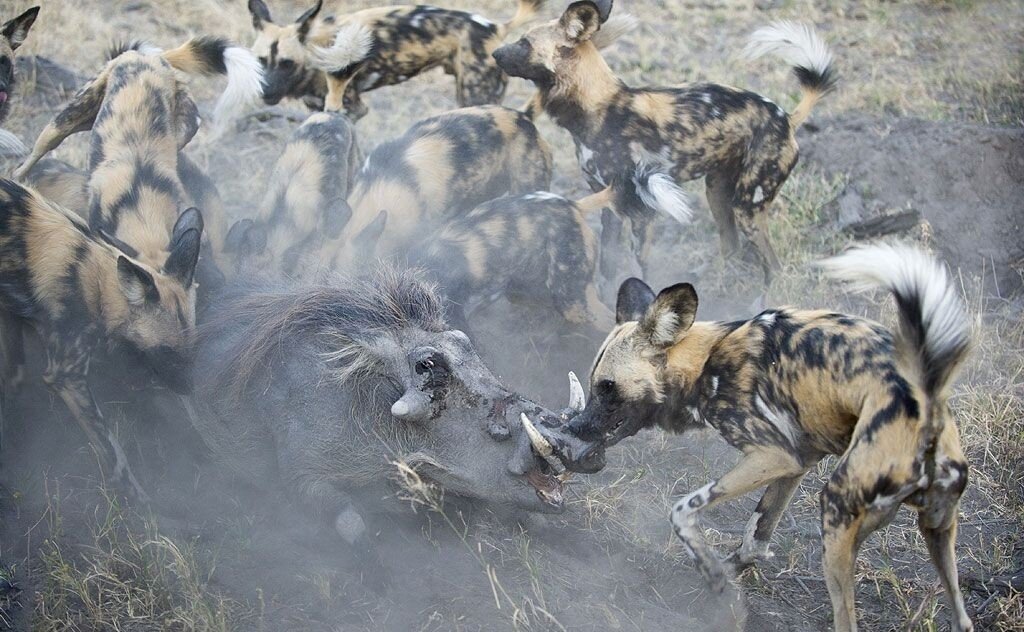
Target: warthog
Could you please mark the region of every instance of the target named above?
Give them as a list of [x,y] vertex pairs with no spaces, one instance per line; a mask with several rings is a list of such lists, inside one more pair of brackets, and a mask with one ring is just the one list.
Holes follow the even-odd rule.
[[[217,456],[244,478],[255,481],[277,481],[308,509],[330,523],[350,545],[362,540],[367,529],[353,500],[361,492],[394,476],[398,460],[450,494],[528,511],[557,512],[563,508],[562,487],[555,458],[545,459],[531,447],[530,436],[540,439],[525,417],[556,427],[562,417],[507,389],[488,371],[465,334],[447,327],[440,296],[414,272],[381,268],[362,278],[335,277],[328,283],[276,291],[251,291],[221,300],[222,308],[201,329],[194,425]],[[582,408],[582,391],[575,381],[576,401]]]

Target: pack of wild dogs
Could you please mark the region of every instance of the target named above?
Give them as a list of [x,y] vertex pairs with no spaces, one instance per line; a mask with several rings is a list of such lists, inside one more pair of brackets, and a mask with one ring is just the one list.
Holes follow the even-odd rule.
[[[472,13],[422,5],[333,12],[320,1],[293,22],[276,21],[264,0],[248,0],[255,36],[251,49],[204,35],[166,51],[138,41],[112,49],[105,64],[48,123],[11,179],[0,180],[0,292],[3,405],[10,409],[26,370],[25,339],[35,336],[46,354],[42,378],[76,419],[109,480],[138,502],[150,501],[88,385],[90,361],[97,349],[114,347],[153,372],[153,386],[179,392],[197,430],[222,461],[257,480],[278,480],[353,546],[369,537],[359,490],[386,477],[396,454],[420,475],[455,494],[537,511],[561,511],[565,473],[599,471],[607,448],[649,426],[675,433],[710,425],[742,454],[733,468],[672,506],[672,528],[713,590],[726,587],[726,567],[704,539],[698,517],[710,506],[765,488],[738,550],[726,559],[738,570],[769,555],[771,536],[804,475],[829,453],[840,458],[820,497],[824,571],[837,630],[856,630],[854,567],[859,546],[903,505],[912,507],[949,600],[954,630],[973,629],[958,584],[954,543],[967,466],[946,397],[971,345],[969,317],[943,266],[911,246],[862,245],[821,264],[836,278],[892,293],[900,315],[897,329],[828,310],[769,309],[745,321],[698,321],[698,293],[686,282],[655,292],[638,278],[622,282],[613,310],[598,295],[600,241],[587,216],[598,212],[648,269],[653,235],[663,221],[686,221],[692,206],[680,183],[703,177],[724,257],[736,256],[744,240],[768,283],[782,270],[767,229],[768,210],[798,160],[795,131],[836,81],[831,51],[810,26],[781,21],[755,31],[745,49],[750,58],[775,53],[793,67],[803,97],[792,112],[753,92],[712,83],[636,88],[616,77],[600,52],[634,25],[632,17],[612,15],[612,0],[573,1],[548,22],[537,21],[543,0],[520,0],[514,17],[502,24]],[[528,301],[586,332],[608,332],[595,357],[586,390],[570,373],[570,405],[554,412],[504,387],[478,358],[469,336],[474,308],[501,295]],[[254,216],[229,224],[214,181],[183,152],[203,124],[182,74],[225,75],[228,83],[214,111],[214,125],[223,127],[255,103],[299,99],[314,111],[284,145]],[[368,111],[359,96],[439,67],[454,78],[458,109],[427,118],[363,156],[354,123]],[[552,156],[534,121],[544,114],[570,132],[591,196],[575,201],[551,192]],[[15,55],[40,12],[36,7],[4,23],[0,40],[0,123],[10,107]],[[81,170],[45,157],[70,134],[89,131],[88,165]],[[522,111],[500,106],[510,76],[531,81],[537,93]],[[508,34],[530,24],[517,41]]]

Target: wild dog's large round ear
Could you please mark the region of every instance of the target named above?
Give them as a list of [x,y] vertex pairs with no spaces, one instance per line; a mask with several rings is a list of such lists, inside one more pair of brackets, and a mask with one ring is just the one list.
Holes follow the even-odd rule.
[[353,246],[359,254],[360,258],[367,258],[372,255],[385,229],[389,213],[385,210],[380,210],[376,218],[356,235],[354,241]]
[[180,238],[187,230],[195,230],[201,234],[204,228],[204,221],[201,213],[196,207],[190,207],[180,214],[173,228],[169,246],[172,250]]
[[321,10],[323,5],[323,0],[318,0],[315,5],[300,16],[296,21],[298,25],[297,36],[300,43],[304,43],[312,26],[313,22]]
[[36,6],[27,10],[18,16],[4,23],[0,29],[0,33],[7,39],[12,50],[17,50],[25,40],[29,31],[37,17],[40,7]]
[[675,343],[678,336],[688,330],[694,322],[698,304],[698,297],[692,285],[688,283],[680,283],[662,290],[647,309],[640,322],[640,330],[647,334],[654,345],[666,347]]
[[186,288],[191,287],[194,280],[196,267],[198,263],[201,245],[201,232],[195,228],[189,228],[180,234],[163,267],[163,272],[170,277],[178,281]]
[[273,23],[271,15],[267,6],[263,0],[249,0],[248,4],[248,8],[251,14],[253,27],[257,30],[262,30],[265,23]]
[[236,221],[229,229],[224,242],[224,252],[239,255],[251,255],[262,252],[266,247],[268,239],[266,229],[262,226],[257,224],[251,219],[246,218]]
[[122,292],[129,304],[138,307],[147,303],[155,303],[159,301],[159,293],[152,275],[146,270],[122,254],[117,260],[117,271],[119,283]]
[[344,227],[352,217],[353,212],[350,206],[344,198],[339,198],[330,201],[326,204],[323,220],[323,228],[325,236],[332,239],[338,237]]
[[618,291],[616,307],[616,324],[621,324],[625,322],[638,321],[642,318],[651,304],[655,299],[655,294],[647,284],[640,279],[631,277],[622,283]]
[[[593,0],[579,0],[569,5],[561,17],[559,22],[569,39],[576,42],[582,42],[588,40],[596,32],[607,17],[601,18],[602,13],[598,3]],[[610,13],[610,2],[606,2],[609,11]]]

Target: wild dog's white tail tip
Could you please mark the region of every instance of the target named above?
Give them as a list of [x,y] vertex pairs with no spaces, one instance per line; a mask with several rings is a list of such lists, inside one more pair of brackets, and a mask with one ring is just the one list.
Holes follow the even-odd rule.
[[680,223],[688,223],[693,216],[693,207],[691,196],[678,185],[669,173],[669,161],[663,156],[656,155],[642,148],[633,147],[632,152],[636,166],[632,180],[638,195],[645,206],[655,211],[663,211]]
[[256,105],[262,97],[264,84],[264,71],[258,59],[250,50],[237,46],[230,46],[224,50],[223,58],[228,80],[228,85],[218,101],[214,113],[215,123],[219,126],[239,116],[248,109]]
[[818,35],[811,25],[790,21],[776,21],[755,31],[750,37],[742,54],[749,59],[755,59],[770,54],[777,55],[789,64],[822,74],[828,72],[833,63],[833,56],[828,46]]
[[790,116],[790,121],[794,126],[798,126],[809,117],[811,111],[819,99],[836,85],[837,78],[830,49],[810,25],[787,21],[779,21],[755,31],[752,35],[744,51],[745,57],[756,58],[768,54],[775,54],[791,65],[800,84],[803,97]]
[[365,59],[369,54],[374,43],[373,31],[361,23],[353,22],[343,26],[336,34],[331,47],[313,47],[311,54],[312,63],[317,68],[325,72],[338,72]]
[[888,290],[895,296],[900,317],[900,336],[918,356],[923,380],[922,386],[930,396],[940,395],[949,382],[971,345],[970,323],[964,306],[945,268],[932,256],[916,248],[901,244],[874,244],[855,247],[842,254],[818,263],[834,278],[850,282],[854,290],[867,291],[880,288]]
[[604,49],[610,46],[623,36],[633,31],[639,26],[639,22],[636,17],[627,13],[611,15],[609,18],[591,38],[591,42],[599,49]]

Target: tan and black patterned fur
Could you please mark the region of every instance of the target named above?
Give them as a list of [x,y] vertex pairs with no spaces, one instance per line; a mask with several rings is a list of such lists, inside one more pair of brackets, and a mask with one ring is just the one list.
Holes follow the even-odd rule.
[[113,429],[108,426],[88,387],[89,360],[98,345],[113,345],[141,359],[163,384],[181,393],[191,389],[191,364],[195,341],[194,286],[192,280],[199,252],[200,234],[193,211],[183,214],[170,255],[161,271],[127,255],[103,240],[76,215],[45,200],[37,193],[8,180],[0,180],[0,311],[5,365],[2,372],[6,388],[22,373],[24,361],[23,334],[26,327],[36,330],[42,339],[48,357],[43,379],[67,406],[98,455],[108,476],[130,493],[143,500],[147,497],[134,477]]
[[268,186],[256,217],[237,221],[229,231],[225,245],[226,255],[233,273],[282,273],[290,277],[302,276],[308,266],[315,269],[316,261],[311,261],[327,241],[338,237],[352,215],[347,199],[357,172],[363,161],[352,124],[345,115],[334,112],[323,112],[311,115],[292,135],[275,165]]
[[[475,14],[425,5],[401,5],[380,7],[349,13],[344,3],[336,4],[336,14],[323,16],[321,0],[291,24],[280,26],[272,22],[270,12],[263,0],[249,0],[249,7],[257,37],[252,48],[265,66],[268,80],[265,100],[272,104],[285,97],[299,98],[330,111],[344,111],[356,121],[367,113],[367,107],[360,99],[361,93],[401,83],[419,74],[439,67],[456,79],[456,102],[461,106],[496,104],[502,102],[508,78],[496,64],[491,55],[512,29],[532,19],[543,4],[543,0],[519,0],[517,15],[505,24],[497,24]],[[339,29],[351,24],[361,24],[372,33],[372,44],[361,59],[343,68],[325,74],[309,61],[312,47],[330,48]]]
[[357,176],[349,199],[352,215],[337,239],[327,243],[321,258],[327,267],[347,270],[376,256],[392,256],[412,241],[421,242],[424,231],[460,216],[482,203],[507,194],[518,195],[549,189],[552,163],[550,149],[526,113],[498,106],[478,106],[453,111],[415,123],[401,138],[383,143],[372,151]]
[[16,81],[15,70],[15,55],[17,50],[24,42],[38,15],[39,7],[37,6],[29,9],[0,25],[0,125],[4,122],[10,108],[10,97]]
[[200,275],[203,282],[219,277],[212,254],[221,251],[224,234],[222,203],[210,179],[180,151],[192,138],[200,125],[198,109],[186,87],[176,75],[176,69],[199,74],[226,73],[223,55],[230,44],[223,39],[205,37],[192,39],[180,47],[157,55],[135,49],[144,46],[138,42],[112,52],[112,59],[43,130],[32,153],[15,174],[25,178],[38,160],[75,132],[90,130],[88,199],[71,208],[84,209],[92,228],[123,248],[124,252],[158,270],[167,261],[172,229],[182,211],[190,207],[203,208],[207,245]]
[[708,201],[719,231],[723,255],[729,257],[738,247],[737,226],[751,243],[768,282],[780,264],[771,244],[766,223],[768,207],[797,162],[798,151],[794,133],[815,102],[834,84],[833,73],[798,69],[804,98],[792,115],[756,93],[713,83],[695,83],[673,88],[628,86],[613,74],[593,41],[611,11],[611,0],[581,0],[571,4],[559,19],[531,28],[519,41],[502,46],[493,54],[507,74],[532,80],[539,90],[539,101],[545,112],[573,135],[581,165],[594,191],[611,185],[617,192],[616,209],[631,225],[643,266],[650,266],[648,254],[655,208],[645,198],[654,197],[645,190],[644,173],[661,172],[677,183],[705,178]]
[[485,203],[442,227],[425,241],[426,247],[422,257],[414,257],[416,263],[430,271],[444,291],[457,324],[463,324],[469,310],[503,295],[514,301],[555,308],[567,322],[604,331],[614,323],[612,311],[600,301],[596,284],[597,266],[597,237],[584,218],[587,213],[607,205],[611,197],[610,191],[599,192],[576,203],[551,193],[541,191],[519,196],[506,196]]
[[[858,548],[869,534],[888,523],[903,503],[919,512],[919,525],[953,608],[955,630],[972,630],[958,586],[954,552],[958,502],[967,482],[967,467],[955,423],[946,404],[949,387],[970,346],[969,323],[944,271],[930,259],[907,251],[864,250],[865,259],[884,262],[872,284],[889,287],[896,297],[901,323],[896,335],[877,323],[841,313],[784,308],[765,311],[749,321],[696,323],[697,295],[690,284],[674,285],[656,296],[641,280],[629,279],[619,290],[616,325],[599,351],[591,375],[591,398],[583,412],[571,421],[566,432],[591,444],[570,459],[568,465],[588,472],[603,468],[605,448],[647,427],[659,427],[673,433],[710,425],[742,454],[738,463],[727,473],[676,502],[671,513],[674,529],[705,578],[718,591],[726,584],[725,570],[701,534],[698,515],[711,506],[766,487],[733,560],[742,567],[768,554],[769,539],[805,473],[827,455],[838,455],[838,464],[821,493],[825,577],[833,603],[836,630],[854,631],[854,566]],[[913,272],[914,261],[926,261]]]

